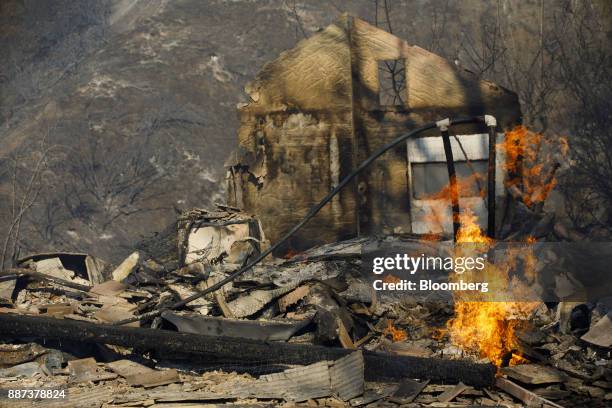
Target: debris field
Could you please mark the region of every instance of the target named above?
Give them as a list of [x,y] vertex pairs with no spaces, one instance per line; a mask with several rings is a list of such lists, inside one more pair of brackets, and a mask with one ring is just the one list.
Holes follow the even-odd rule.
[[[452,304],[441,300],[418,299],[404,296],[395,299],[379,295],[359,274],[363,249],[376,239],[363,237],[316,247],[286,259],[271,258],[222,288],[177,308],[176,304],[219,281],[259,251],[264,238],[255,218],[225,206],[214,211],[194,210],[180,216],[177,227],[140,244],[139,249],[114,268],[85,254],[41,254],[23,259],[17,268],[4,272],[0,287],[4,305],[0,311],[0,388],[62,388],[68,391],[69,400],[38,400],[33,406],[115,407],[124,406],[185,407],[230,404],[241,406],[412,406],[450,407],[477,406],[606,406],[612,398],[612,373],[609,355],[612,338],[609,305],[603,302],[590,306],[562,302],[550,308],[542,304],[532,312],[529,329],[519,333],[521,364],[501,368],[453,344],[445,327],[453,315]],[[120,325],[114,323],[158,309],[161,315]],[[388,237],[376,240],[396,240],[402,238]]]

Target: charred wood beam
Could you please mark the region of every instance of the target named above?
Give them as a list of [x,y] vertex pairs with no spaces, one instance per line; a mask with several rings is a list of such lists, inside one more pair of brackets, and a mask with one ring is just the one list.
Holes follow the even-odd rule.
[[448,173],[449,177],[450,195],[452,210],[453,234],[454,241],[456,242],[460,225],[460,219],[459,194],[456,174],[452,149],[448,128],[451,122],[447,119],[437,123],[441,133],[446,160]]
[[[305,365],[324,360],[334,360],[350,354],[352,350],[338,348],[308,345],[200,335],[162,330],[116,326],[44,317],[16,315],[3,313],[0,317],[0,334],[14,338],[24,337],[29,339],[74,341],[116,345],[136,348],[140,350],[152,350],[162,354],[188,354],[195,360],[232,362],[240,364],[250,363],[267,364],[294,364]],[[460,381],[473,386],[488,386],[494,383],[495,369],[492,364],[479,364],[466,361],[391,355],[366,351],[364,352],[366,380],[374,380],[384,378],[418,378],[444,382],[456,383]]]
[[495,385],[498,388],[519,399],[528,407],[545,407],[564,408],[564,407],[540,396],[503,377],[497,378]]

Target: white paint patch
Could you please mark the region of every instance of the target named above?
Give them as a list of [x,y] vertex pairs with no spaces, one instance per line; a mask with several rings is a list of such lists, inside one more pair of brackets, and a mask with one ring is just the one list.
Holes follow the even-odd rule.
[[195,262],[203,259],[210,260],[216,259],[223,254],[229,254],[232,246],[235,242],[249,237],[249,223],[235,224],[224,226],[208,226],[191,230],[188,237],[188,249],[185,260],[187,264]]

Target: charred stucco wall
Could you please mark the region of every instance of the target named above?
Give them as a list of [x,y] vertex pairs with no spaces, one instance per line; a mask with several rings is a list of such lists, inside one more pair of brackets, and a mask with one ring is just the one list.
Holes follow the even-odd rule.
[[[239,109],[241,124],[239,131],[239,147],[237,153],[229,162],[229,202],[259,216],[268,239],[273,243],[298,221],[353,168],[352,90],[350,76],[350,56],[345,18],[300,43],[297,47],[284,53],[276,60],[266,65],[246,90],[253,100],[250,104]],[[357,235],[355,193],[351,188],[344,190],[327,206],[288,244],[286,249],[300,250],[318,243]]]
[[[355,18],[344,16],[341,20],[282,54],[278,59],[266,65],[246,90],[253,100],[240,110],[239,150],[229,159],[229,202],[257,215],[261,219],[266,236],[273,242],[296,223],[353,168],[375,150],[401,134],[428,122],[451,116],[493,114],[504,129],[520,122],[520,111],[516,95],[492,83],[475,79],[470,73],[459,69],[446,60]],[[298,250],[314,245],[364,233],[411,233],[407,150],[405,144],[384,155],[359,177],[354,186],[346,189],[296,236],[289,247]],[[402,106],[379,106],[378,61],[404,59],[406,92]],[[484,128],[464,127],[456,131],[465,134],[487,132]]]
[[[508,128],[520,123],[520,109],[516,95],[490,82],[477,80],[471,73],[457,68],[450,62],[417,46],[413,46],[391,34],[370,25],[359,19],[353,19],[350,32],[354,105],[354,127],[357,146],[356,162],[361,162],[377,149],[402,134],[426,123],[448,117],[489,114],[496,115],[502,128]],[[359,219],[360,231],[364,233],[411,233],[407,147],[402,145],[384,155],[359,177]],[[378,61],[404,60],[406,89],[402,106],[381,106],[379,102],[379,78]],[[486,129],[466,126],[452,129],[461,134],[486,133]]]

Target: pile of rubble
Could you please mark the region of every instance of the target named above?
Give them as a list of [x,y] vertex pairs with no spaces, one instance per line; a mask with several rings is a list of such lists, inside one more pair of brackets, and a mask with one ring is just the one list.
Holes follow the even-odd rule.
[[[66,390],[67,400],[38,399],[34,405],[103,407],[124,406],[185,407],[231,404],[242,406],[422,406],[441,407],[488,406],[607,406],[612,400],[612,363],[609,356],[612,343],[611,303],[604,300],[594,305],[562,303],[537,308],[532,315],[532,327],[519,334],[520,346],[515,352],[525,364],[499,368],[454,346],[444,328],[454,309],[448,301],[380,296],[362,276],[360,266],[364,248],[378,241],[373,238],[359,238],[318,247],[286,259],[270,258],[216,291],[184,304],[180,303],[216,283],[258,255],[267,244],[257,219],[224,206],[215,211],[194,210],[181,216],[176,230],[145,243],[116,268],[85,254],[42,254],[22,259],[18,268],[3,272],[0,282],[0,389],[56,388]],[[0,406],[8,400],[0,398]]]

